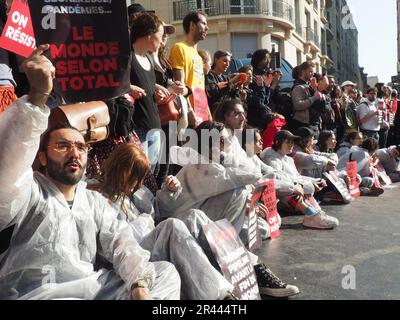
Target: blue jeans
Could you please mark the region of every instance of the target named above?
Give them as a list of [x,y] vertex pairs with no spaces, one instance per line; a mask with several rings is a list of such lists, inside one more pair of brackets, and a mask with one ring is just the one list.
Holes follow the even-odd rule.
[[141,128],[135,129],[135,130],[143,146],[145,152],[150,161],[151,165],[151,170],[153,174],[158,162],[161,149],[161,137],[159,129],[155,129],[149,130]]

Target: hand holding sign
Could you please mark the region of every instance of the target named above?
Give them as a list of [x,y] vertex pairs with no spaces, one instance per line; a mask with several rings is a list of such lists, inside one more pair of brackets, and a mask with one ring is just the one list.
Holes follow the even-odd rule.
[[44,106],[53,88],[53,80],[55,76],[55,68],[51,62],[43,54],[51,47],[47,44],[39,46],[28,59],[26,59],[22,65],[22,68],[26,75],[30,84],[29,101],[35,105],[40,106]]

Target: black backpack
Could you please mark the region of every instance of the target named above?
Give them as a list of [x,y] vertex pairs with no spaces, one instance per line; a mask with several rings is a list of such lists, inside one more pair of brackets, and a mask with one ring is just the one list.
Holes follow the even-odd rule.
[[294,112],[292,100],[291,95],[293,88],[287,88],[282,90],[281,90],[274,94],[271,101],[271,109],[275,112],[280,114],[284,116],[286,120],[291,119],[293,116]]

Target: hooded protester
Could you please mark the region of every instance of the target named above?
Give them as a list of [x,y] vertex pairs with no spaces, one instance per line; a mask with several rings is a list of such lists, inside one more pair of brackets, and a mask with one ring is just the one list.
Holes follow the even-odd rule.
[[[31,85],[30,94],[15,101],[0,117],[0,134],[3,138],[0,159],[0,182],[8,188],[0,188],[0,230],[15,225],[9,248],[0,258],[0,298],[7,299],[180,299],[180,278],[174,266],[167,262],[149,262],[150,253],[139,246],[127,222],[117,218],[119,214],[99,193],[87,190],[82,179],[87,161],[88,146],[79,131],[73,128],[52,128],[43,136],[39,148],[40,135],[46,131],[50,110],[45,104],[52,89],[56,70],[44,54],[51,47],[47,44],[40,46],[24,63],[23,67]],[[104,268],[95,271],[96,254],[100,256],[113,265],[111,271]],[[42,172],[33,172],[31,166],[39,147],[38,158]]]

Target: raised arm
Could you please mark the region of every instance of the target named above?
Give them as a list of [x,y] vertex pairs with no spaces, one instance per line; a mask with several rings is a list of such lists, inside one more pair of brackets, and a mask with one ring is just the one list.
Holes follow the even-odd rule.
[[31,197],[31,193],[34,187],[33,180],[33,173],[31,167],[37,152],[39,145],[41,134],[47,129],[49,110],[45,105],[47,99],[52,89],[52,81],[55,75],[55,68],[51,63],[43,54],[49,47],[49,45],[41,45],[23,64],[23,69],[30,83],[30,88],[29,95],[19,99],[4,112],[0,116],[0,135],[1,139],[0,166],[0,231],[12,223],[16,221],[18,215],[27,205]]

